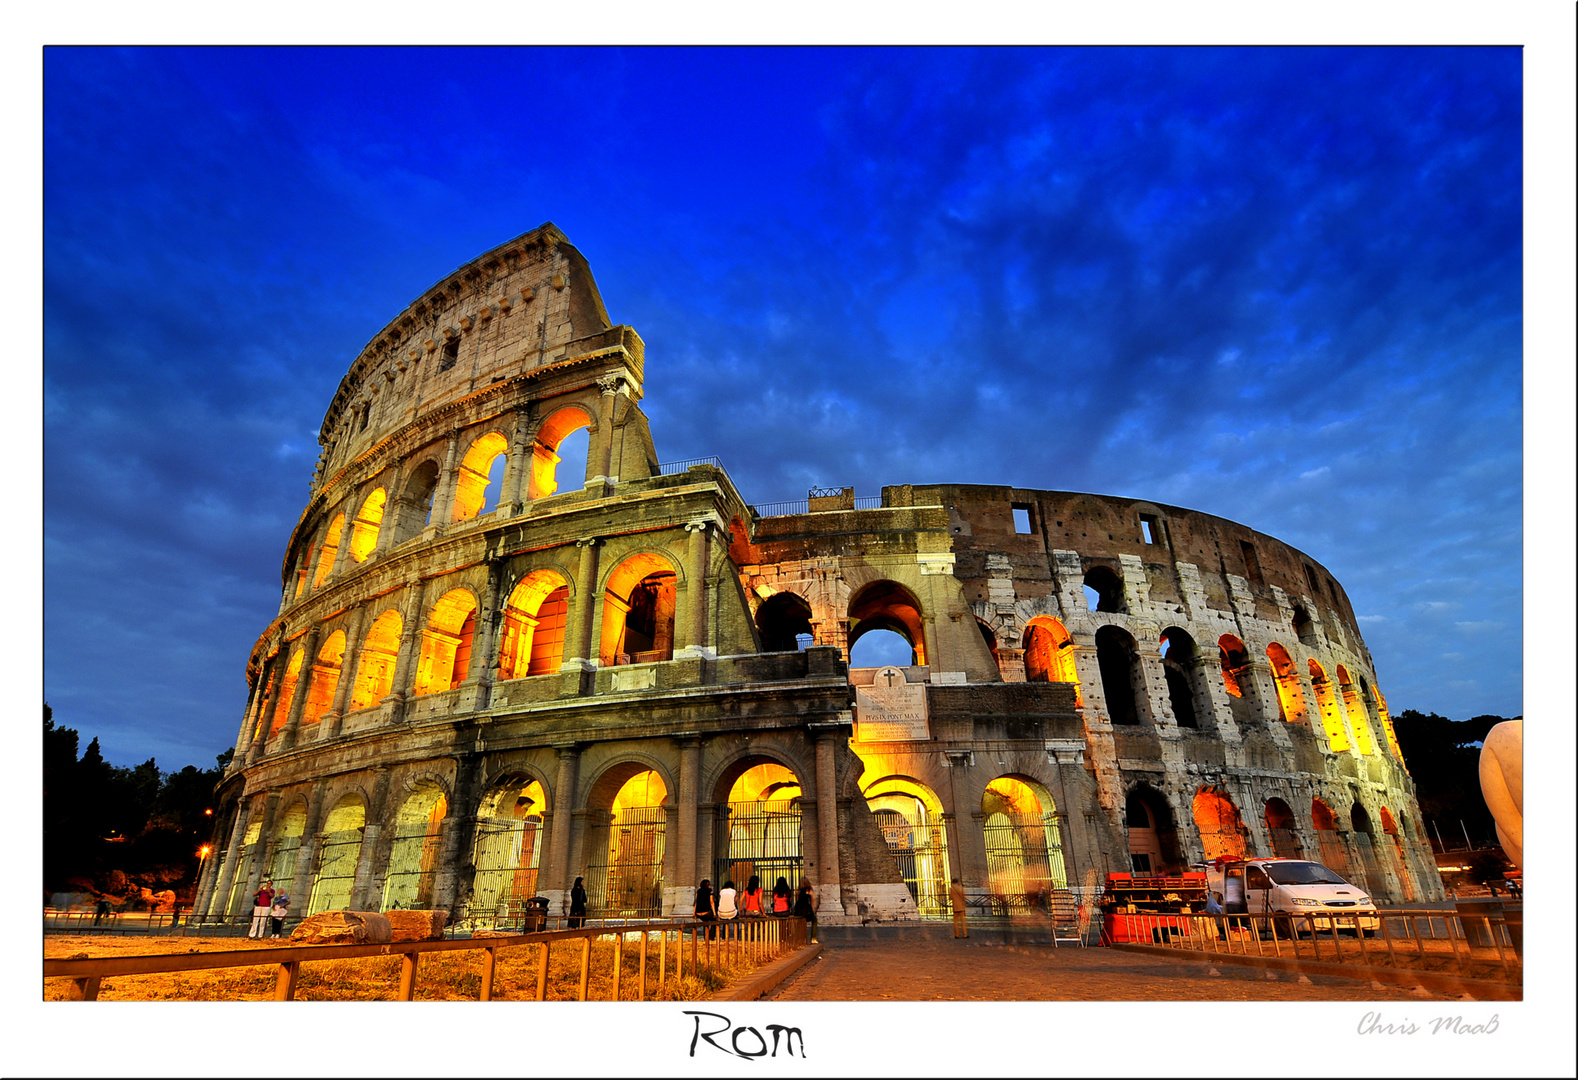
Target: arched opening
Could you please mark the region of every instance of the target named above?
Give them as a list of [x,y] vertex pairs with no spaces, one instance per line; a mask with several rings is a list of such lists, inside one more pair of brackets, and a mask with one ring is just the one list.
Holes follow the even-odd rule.
[[510,924],[524,913],[525,903],[536,895],[544,832],[545,796],[540,782],[517,774],[494,785],[483,798],[478,811],[472,857],[474,873],[468,913],[473,921],[482,925]]
[[1224,688],[1228,696],[1229,711],[1235,724],[1241,729],[1250,726],[1259,719],[1256,715],[1257,701],[1252,691],[1254,686],[1247,650],[1242,640],[1231,634],[1224,634],[1219,639],[1219,660]]
[[430,909],[433,905],[433,893],[441,845],[441,825],[448,811],[448,803],[443,788],[435,781],[423,781],[406,797],[396,816],[387,871],[384,880],[382,909]]
[[1389,897],[1389,890],[1386,886],[1386,880],[1378,861],[1373,834],[1373,827],[1369,814],[1356,798],[1350,810],[1353,840],[1360,856],[1361,885],[1373,896]]
[[313,666],[301,720],[302,727],[317,722],[331,707],[341,674],[346,642],[344,631],[337,630],[323,643]]
[[321,546],[313,582],[313,589],[323,586],[334,567],[345,522],[344,514],[340,513],[332,519]]
[[317,869],[306,914],[349,908],[361,848],[365,818],[365,807],[359,795],[347,794],[338,800],[325,819],[322,841],[317,854]]
[[779,592],[765,599],[758,608],[755,619],[764,652],[788,652],[804,649],[813,633],[811,622],[812,610],[808,602],[793,592]]
[[1088,609],[1093,612],[1122,613],[1126,610],[1122,579],[1110,568],[1103,566],[1094,566],[1084,574],[1083,583]]
[[1402,837],[1395,821],[1388,808],[1382,806],[1380,810],[1381,821],[1383,832],[1390,838],[1397,877],[1403,889],[1405,902],[1411,902],[1417,898]]
[[403,626],[399,612],[392,609],[385,611],[374,620],[365,637],[359,658],[349,709],[354,711],[375,706],[391,693]]
[[1160,649],[1169,698],[1176,724],[1184,728],[1200,728],[1196,684],[1196,674],[1198,667],[1198,650],[1191,636],[1180,628],[1168,627],[1160,636]]
[[715,817],[715,854],[711,878],[716,889],[731,879],[742,892],[753,875],[759,878],[768,894],[779,877],[786,877],[792,889],[798,889],[802,873],[802,842],[801,783],[793,771],[776,761],[749,759],[757,762],[744,768],[722,796],[723,805]]
[[567,407],[558,410],[548,417],[539,429],[533,447],[528,486],[528,498],[537,499],[547,497],[559,492],[578,489],[583,486],[587,470],[587,449],[580,449],[581,470],[575,470],[573,457],[569,472],[579,472],[576,476],[559,476],[558,467],[563,458],[560,452],[561,446],[567,455],[573,448],[564,444],[568,435],[589,427],[592,418],[578,407]]
[[500,643],[498,657],[498,678],[504,680],[557,672],[562,665],[569,596],[568,585],[563,576],[553,570],[544,569],[531,572],[517,584],[504,605],[500,630]]
[[421,463],[415,468],[404,486],[396,507],[395,533],[392,539],[395,545],[417,536],[431,521],[434,499],[439,479],[440,467],[436,461],[429,459]]
[[1374,705],[1374,715],[1378,717],[1390,751],[1400,764],[1404,761],[1395,734],[1395,730],[1389,712],[1384,695],[1380,693],[1377,686],[1370,691]]
[[898,583],[884,580],[870,583],[852,595],[848,612],[850,661],[852,667],[882,666],[856,662],[854,650],[857,642],[867,635],[880,630],[889,631],[903,638],[910,648],[910,656],[897,666],[923,666],[927,664],[925,649],[923,617],[919,603],[910,591]]
[[866,786],[864,796],[919,913],[924,917],[948,918],[951,913],[948,894],[950,880],[946,832],[940,799],[930,788],[908,777],[888,776]]
[[276,892],[290,892],[295,874],[297,861],[305,829],[307,809],[304,801],[297,800],[276,818],[269,862],[265,878],[274,882]]
[[1348,719],[1359,753],[1366,756],[1375,754],[1375,746],[1369,725],[1369,718],[1364,704],[1345,666],[1338,664],[1337,671],[1338,681]]
[[1229,797],[1223,791],[1202,787],[1193,800],[1193,817],[1202,842],[1205,860],[1209,862],[1221,858],[1243,858],[1246,854],[1246,836],[1239,813]]
[[642,553],[625,558],[609,576],[605,584],[600,653],[603,666],[672,660],[677,578],[673,567],[663,556],[653,553]]
[[1317,798],[1312,801],[1312,824],[1315,830],[1322,864],[1341,875],[1346,875],[1348,871],[1346,852],[1337,829],[1335,814],[1327,803]]
[[1074,657],[1076,643],[1061,622],[1048,616],[1036,616],[1027,626],[1024,639],[1024,652],[1027,682],[1056,682],[1072,684],[1075,688],[1076,706],[1083,708],[1083,700]]
[[1292,624],[1296,635],[1301,643],[1308,648],[1318,648],[1320,644],[1313,621],[1305,608],[1301,605],[1295,603],[1292,613]]
[[506,438],[498,432],[490,432],[476,439],[462,459],[455,482],[453,521],[459,522],[475,517],[485,509],[492,511],[498,504],[508,447]]
[[385,509],[386,491],[381,487],[374,490],[364,501],[353,522],[349,553],[354,562],[361,563],[375,550]]
[[1324,670],[1316,660],[1310,659],[1308,665],[1312,687],[1330,748],[1334,752],[1346,752],[1350,747],[1336,699]]
[[417,696],[447,691],[460,685],[466,679],[475,632],[477,605],[471,593],[463,588],[446,592],[432,607],[423,635],[414,691]]
[[995,631],[983,620],[977,618],[976,624],[987,648],[992,658],[993,665],[1001,671],[1002,660]]
[[899,667],[912,666],[916,661],[915,651],[907,638],[897,632],[880,628],[867,631],[850,650],[850,668],[878,668],[891,665]]
[[1265,803],[1265,819],[1273,850],[1273,856],[1279,858],[1300,859],[1304,857],[1301,843],[1297,834],[1296,823],[1291,809],[1285,801],[1280,798],[1273,797]]
[[299,680],[303,659],[304,651],[298,646],[289,660],[281,686],[270,729],[270,735],[280,732],[287,724]]
[[662,914],[663,871],[668,793],[660,774],[632,763],[610,769],[595,786],[588,806],[607,805],[606,813],[589,831],[586,850],[592,853],[586,876],[589,913],[607,918],[630,917],[653,917]]
[[1098,628],[1095,636],[1098,664],[1108,715],[1114,725],[1134,725],[1140,721],[1134,690],[1135,673],[1138,657],[1134,639],[1125,631],[1118,627],[1109,625]]
[[245,914],[253,908],[246,888],[250,869],[258,845],[262,839],[263,816],[254,810],[254,815],[249,821],[232,860],[236,869],[226,912],[231,915]]
[[1267,656],[1273,672],[1273,678],[1276,688],[1279,719],[1289,721],[1304,714],[1302,694],[1297,677],[1297,670],[1288,652],[1280,643],[1272,642],[1267,647]]
[[1125,801],[1125,821],[1130,865],[1128,869],[1136,875],[1165,875],[1181,867],[1184,862],[1170,808],[1161,793],[1144,785],[1138,785],[1129,791]]
[[988,783],[982,802],[989,891],[995,903],[1007,909],[1046,909],[1053,890],[1067,889],[1060,828],[1051,794],[1036,781],[1017,776],[1001,776]]

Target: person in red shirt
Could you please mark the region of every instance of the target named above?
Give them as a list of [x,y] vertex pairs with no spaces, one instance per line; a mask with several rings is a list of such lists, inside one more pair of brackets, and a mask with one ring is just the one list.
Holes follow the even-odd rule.
[[253,918],[248,933],[249,938],[264,938],[270,935],[270,915],[274,894],[271,880],[266,880],[254,896]]

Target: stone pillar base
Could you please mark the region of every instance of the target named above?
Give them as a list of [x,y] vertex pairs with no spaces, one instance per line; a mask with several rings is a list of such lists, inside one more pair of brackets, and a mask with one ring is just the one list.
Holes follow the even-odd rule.
[[662,913],[665,917],[676,916],[691,917],[694,912],[695,886],[665,886],[663,890]]
[[847,922],[859,924],[881,922],[907,922],[919,919],[918,909],[906,886],[892,883],[872,884],[858,883],[852,887],[854,912],[845,917]]
[[549,902],[548,912],[549,916],[559,916],[567,914],[569,899],[569,891],[556,889],[539,889],[536,895],[546,898]]

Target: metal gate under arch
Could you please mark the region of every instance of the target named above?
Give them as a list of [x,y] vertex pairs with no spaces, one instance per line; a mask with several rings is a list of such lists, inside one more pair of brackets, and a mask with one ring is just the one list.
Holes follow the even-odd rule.
[[949,876],[944,826],[940,823],[918,825],[908,822],[898,810],[882,809],[872,812],[921,917],[951,918],[951,908],[948,894]]
[[798,799],[787,802],[741,802],[727,804],[727,812],[716,821],[712,882],[716,890],[732,879],[738,891],[743,891],[751,876],[757,876],[764,892],[770,895],[779,877],[786,878],[792,893],[799,888],[803,866],[801,850],[801,808]]
[[989,816],[983,827],[985,841],[991,902],[994,913],[1001,907],[1003,915],[1017,909],[1046,908],[1054,891],[1068,888],[1057,813],[1025,814],[997,812]]
[[660,805],[622,809],[617,820],[597,827],[590,836],[596,856],[587,868],[588,915],[593,918],[629,918],[654,917],[662,915],[663,877],[667,808]]

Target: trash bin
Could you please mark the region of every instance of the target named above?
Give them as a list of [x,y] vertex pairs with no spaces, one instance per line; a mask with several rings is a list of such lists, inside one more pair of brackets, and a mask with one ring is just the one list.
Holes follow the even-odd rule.
[[1504,905],[1500,899],[1483,899],[1461,900],[1456,901],[1456,909],[1462,925],[1465,940],[1468,945],[1494,949],[1496,945],[1490,919],[1504,915]]
[[546,930],[547,915],[550,901],[545,897],[537,896],[527,901],[525,909],[523,931],[527,933],[540,932]]

